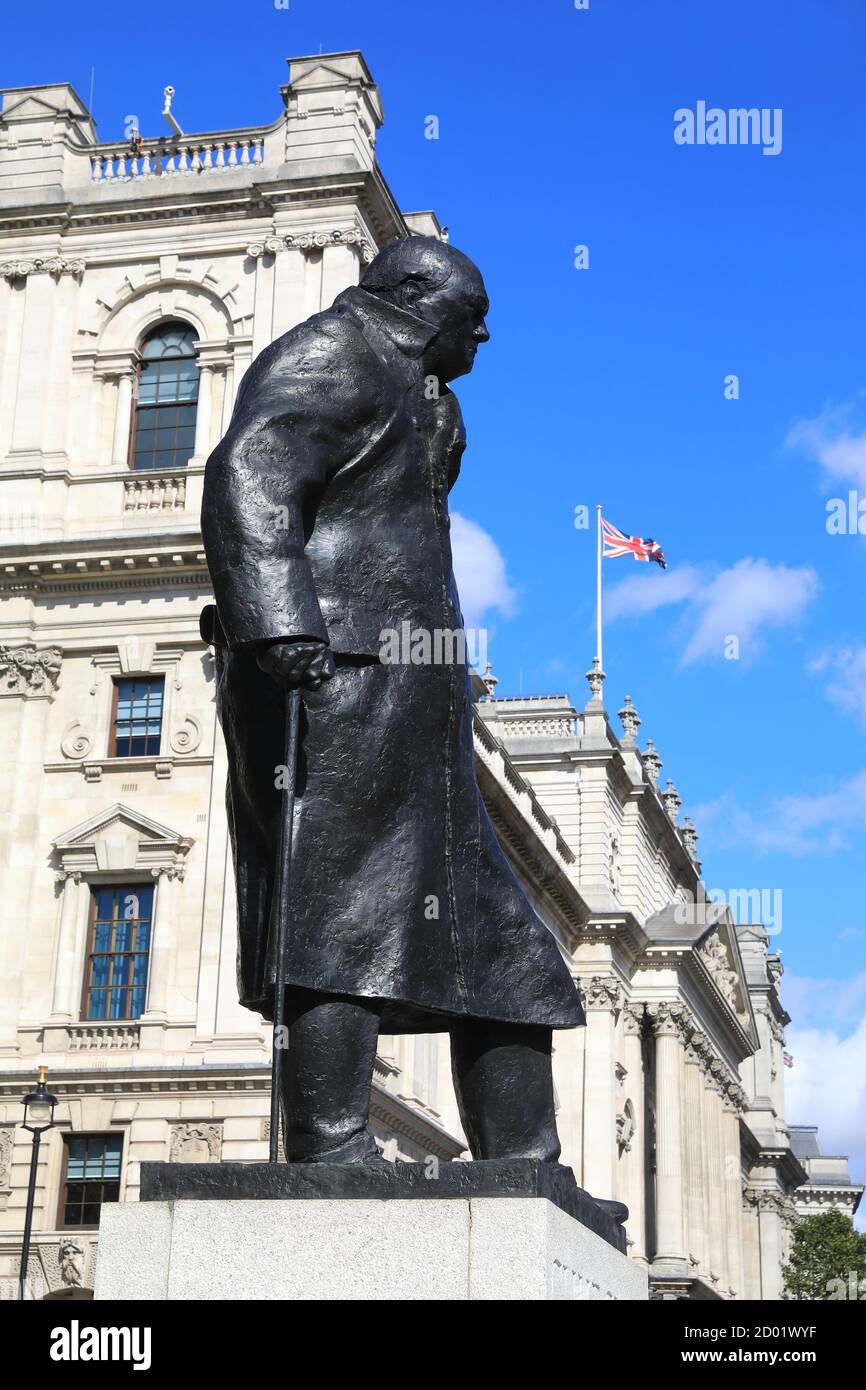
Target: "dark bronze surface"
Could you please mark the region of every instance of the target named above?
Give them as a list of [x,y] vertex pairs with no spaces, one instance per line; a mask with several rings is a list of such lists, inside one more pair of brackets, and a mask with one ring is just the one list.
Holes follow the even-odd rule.
[[[343,1067],[347,1099],[358,1078],[336,1039],[365,1060],[370,1050],[363,1010],[375,1012],[375,1031],[452,1031],[461,1026],[455,1080],[476,1157],[556,1156],[549,1083],[521,1125],[510,1121],[510,1139],[485,1120],[486,1096],[537,1084],[539,1054],[549,1080],[550,1030],[584,1022],[577,991],[553,937],[535,913],[499,846],[475,781],[468,666],[464,663],[386,664],[380,660],[383,632],[402,628],[429,633],[462,629],[449,537],[448,493],[458,476],[465,437],[459,404],[446,383],[471,369],[477,347],[487,340],[487,297],[479,270],[453,246],[414,236],[385,249],[366,270],[361,284],[263,350],[243,380],[227,435],[208,460],[201,525],[219,613],[205,611],[201,631],[216,644],[218,709],[229,756],[228,808],[237,882],[240,1002],[272,1018],[276,935],[272,922],[281,797],[274,775],[282,759],[286,689],[303,688],[293,836],[286,974],[298,1047],[287,1081],[289,1156],[315,1158],[349,1142],[359,1162],[370,1156],[370,1143],[349,1140],[334,1111]],[[300,1104],[313,1129],[294,1145],[294,1114]],[[330,1051],[331,1092],[311,1060]],[[481,1044],[470,1039],[474,1023],[489,1027]]]

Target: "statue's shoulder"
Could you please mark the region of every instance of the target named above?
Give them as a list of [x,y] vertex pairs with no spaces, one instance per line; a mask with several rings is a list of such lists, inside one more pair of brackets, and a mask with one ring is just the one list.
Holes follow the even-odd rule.
[[362,334],[350,317],[330,309],[316,314],[289,330],[271,343],[258,355],[244,378],[241,394],[247,399],[267,394],[272,386],[285,390],[290,383],[318,377],[327,378],[331,389],[338,388],[340,382],[352,382],[357,373],[346,368],[362,365],[367,373],[378,368],[378,362]]

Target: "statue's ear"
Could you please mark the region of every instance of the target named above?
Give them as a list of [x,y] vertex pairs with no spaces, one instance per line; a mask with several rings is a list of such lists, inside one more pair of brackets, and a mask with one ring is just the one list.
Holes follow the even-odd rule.
[[410,279],[401,286],[402,297],[402,301],[405,308],[410,309],[414,308],[422,294],[422,286],[417,282]]

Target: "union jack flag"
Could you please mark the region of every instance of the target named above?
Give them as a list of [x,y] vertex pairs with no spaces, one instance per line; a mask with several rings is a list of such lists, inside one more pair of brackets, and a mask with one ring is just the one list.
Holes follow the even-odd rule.
[[653,561],[663,569],[668,568],[660,545],[652,539],[625,535],[602,517],[603,539],[603,558],[612,558],[630,554],[638,561],[648,562]]
[[786,1051],[782,1054],[784,1066],[791,1068],[794,1064],[793,1055]]

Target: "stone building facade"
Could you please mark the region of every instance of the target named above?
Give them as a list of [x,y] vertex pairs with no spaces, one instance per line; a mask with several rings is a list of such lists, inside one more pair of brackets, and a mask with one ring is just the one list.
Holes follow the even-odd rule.
[[[99,1201],[136,1199],[141,1160],[264,1160],[268,1141],[269,1030],[236,1003],[234,898],[224,806],[225,753],[214,716],[212,655],[199,639],[198,615],[209,594],[198,520],[205,458],[226,427],[241,375],[261,348],[354,282],[379,247],[407,232],[441,233],[433,213],[401,213],[375,160],[380,94],[358,52],[293,59],[279,116],[267,127],[101,144],[84,104],[67,84],[4,90],[0,123],[0,867],[5,914],[0,999],[0,1291],[14,1288],[31,1152],[19,1105],[42,1062],[61,1104],[38,1167],[32,1286],[39,1296],[86,1297],[92,1288]],[[785,1128],[780,1052],[785,1019],[778,988],[781,966],[760,926],[737,930],[730,910],[703,906],[693,827],[679,824],[676,789],[658,790],[659,755],[637,746],[638,714],[626,700],[617,736],[603,707],[601,673],[591,673],[589,703],[578,711],[565,697],[497,701],[492,673],[475,677],[478,779],[503,845],[574,972],[587,1002],[588,1028],[557,1036],[555,1064],[563,1158],[592,1193],[628,1202],[630,1254],[648,1265],[659,1296],[777,1298],[780,1260],[809,1176]],[[372,1123],[386,1157],[447,1162],[465,1152],[449,1076],[447,1038],[381,1038],[372,1095]],[[850,1210],[861,1190],[850,1183],[837,1199]]]

